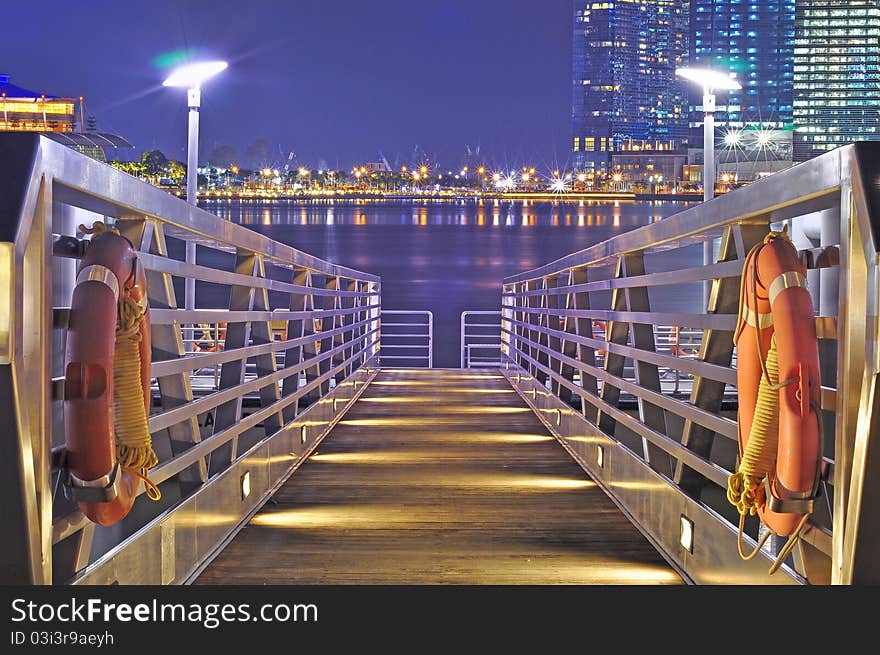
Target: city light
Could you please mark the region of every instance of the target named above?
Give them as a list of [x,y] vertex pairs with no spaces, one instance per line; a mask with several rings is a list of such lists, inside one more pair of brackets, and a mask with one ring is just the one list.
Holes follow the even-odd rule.
[[614,173],[616,174],[613,174],[612,179],[615,183],[618,183],[622,181],[622,174],[618,173]]
[[497,183],[501,181],[502,177],[500,173],[494,173],[492,177],[493,181],[493,182]]
[[557,177],[551,181],[551,190],[556,193],[564,193],[569,190],[566,181]]
[[768,130],[759,130],[756,135],[756,142],[758,146],[763,148],[767,146],[771,143],[772,139],[772,132]]
[[530,175],[527,171],[525,174],[524,172],[521,176],[522,181],[527,182],[530,180]]
[[581,173],[577,175],[577,180],[582,183],[586,181],[587,177],[586,174],[582,173]]
[[743,141],[743,131],[736,129],[732,129],[727,131],[723,138],[724,144],[728,147],[736,147],[741,145]]

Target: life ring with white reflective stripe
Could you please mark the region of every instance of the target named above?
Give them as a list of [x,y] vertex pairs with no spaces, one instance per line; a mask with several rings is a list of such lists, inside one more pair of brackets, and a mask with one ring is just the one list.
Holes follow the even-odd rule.
[[65,442],[64,487],[66,495],[76,502],[90,520],[100,525],[113,525],[130,513],[140,482],[144,480],[148,495],[155,500],[160,496],[158,490],[146,477],[146,470],[157,463],[147,427],[151,399],[150,386],[150,327],[145,274],[131,243],[114,231],[96,223],[92,238],[79,267],[72,298],[65,356],[65,395],[64,410]]
[[[737,352],[739,454],[737,471],[729,478],[728,499],[740,512],[739,552],[746,559],[754,557],[771,533],[790,537],[769,572],[777,570],[801,534],[818,492],[823,449],[820,404],[820,372],[814,309],[810,294],[806,287],[806,271],[786,233],[772,232],[746,258],[741,285],[739,318],[734,336]],[[757,514],[769,530],[758,547],[749,556],[743,552],[742,535],[745,516]]]

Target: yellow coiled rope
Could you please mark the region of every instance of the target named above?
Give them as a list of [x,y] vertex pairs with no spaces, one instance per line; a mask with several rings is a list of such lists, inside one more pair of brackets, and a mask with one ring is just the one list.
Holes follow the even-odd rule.
[[774,467],[778,444],[779,403],[778,382],[778,355],[775,334],[771,340],[771,346],[766,359],[767,376],[762,376],[759,385],[754,417],[749,434],[749,438],[736,472],[729,476],[727,498],[738,510],[741,515],[755,515],[765,503],[763,481]]
[[[153,449],[147,421],[141,378],[141,360],[139,347],[141,339],[140,327],[146,313],[146,306],[137,302],[124,283],[118,306],[114,354],[114,391],[113,404],[116,441],[116,456],[123,469],[134,474],[143,480],[147,496],[153,500],[160,500],[161,493],[157,486],[147,478],[146,471],[158,463],[158,459]],[[118,230],[109,227],[97,221],[91,229],[79,226],[82,233],[99,235],[107,231],[119,234]]]

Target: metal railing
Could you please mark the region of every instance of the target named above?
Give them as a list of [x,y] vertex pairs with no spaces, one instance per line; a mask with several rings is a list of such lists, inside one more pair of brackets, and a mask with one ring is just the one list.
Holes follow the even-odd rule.
[[501,311],[476,311],[470,310],[462,312],[460,319],[460,332],[461,368],[482,367],[501,367]]
[[[381,346],[379,354],[379,363],[384,367],[413,368],[433,368],[433,315],[432,311],[412,310],[384,310],[380,311],[383,318],[382,323]],[[388,320],[384,317],[394,317]]]
[[[880,482],[876,422],[878,418],[878,242],[878,167],[880,144],[859,144],[839,149],[664,220],[624,234],[541,267],[504,279],[502,333],[505,374],[561,442],[653,543],[689,579],[704,582],[780,582],[843,583],[880,581],[876,550],[880,543]],[[767,577],[767,565],[781,541],[774,538],[762,557],[743,563],[736,550],[736,510],[725,501],[727,478],[736,465],[737,445],[735,350],[732,337],[737,318],[740,277],[747,251],[772,228],[788,227],[805,264],[814,301],[822,371],[821,409],[825,435],[825,478],[808,527],[781,575]],[[753,544],[762,527],[750,516],[745,528]],[[702,264],[703,244],[709,242],[716,256],[712,264]],[[703,303],[703,282],[712,284],[707,308]],[[668,326],[682,326],[670,345]],[[603,337],[592,329],[596,321],[606,325]],[[691,341],[682,352],[682,338]]]
[[[0,177],[7,186],[0,198],[0,421],[0,479],[4,500],[4,538],[0,551],[4,582],[44,583],[176,583],[189,581],[304,460],[375,375],[379,347],[380,278],[326,262],[209,213],[50,140],[32,135],[0,134]],[[152,338],[153,408],[148,421],[159,463],[148,475],[162,490],[162,500],[154,504],[141,493],[128,517],[112,527],[96,527],[60,492],[58,467],[63,451],[63,370],[66,329],[77,261],[87,246],[76,226],[98,220],[114,225],[133,243],[147,272]],[[196,309],[180,309],[185,281],[195,280]],[[190,352],[184,345],[204,340],[204,330],[214,346]],[[185,262],[186,244],[196,244],[197,264]]]

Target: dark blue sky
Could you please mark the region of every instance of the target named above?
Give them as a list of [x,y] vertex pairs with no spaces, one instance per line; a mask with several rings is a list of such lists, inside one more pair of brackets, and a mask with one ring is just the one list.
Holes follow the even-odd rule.
[[531,162],[549,167],[566,162],[570,127],[571,67],[571,0],[419,0],[203,1],[47,1],[31,3],[17,2],[4,7],[0,35],[0,73],[10,73],[13,83],[55,95],[86,96],[86,111],[98,118],[98,129],[123,134],[141,150],[159,148],[178,159],[185,157],[186,115],[184,91],[160,87],[166,71],[156,63],[160,55],[185,49],[230,61],[230,69],[203,89],[201,151],[205,156],[218,144],[231,144],[241,153],[256,139],[266,138],[277,165],[293,150],[302,163],[346,167],[356,162],[376,159],[380,149],[391,163],[408,161],[416,145],[440,159],[444,166],[458,166],[467,146],[480,146],[488,162],[512,166]]

